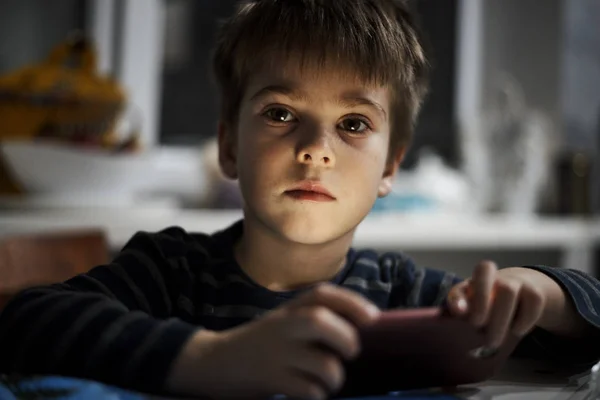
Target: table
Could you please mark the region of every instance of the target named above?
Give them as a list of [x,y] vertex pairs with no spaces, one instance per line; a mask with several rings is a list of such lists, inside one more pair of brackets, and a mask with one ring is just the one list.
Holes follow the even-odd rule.
[[[357,398],[353,400],[468,400],[588,400],[587,396],[589,392],[587,382],[589,375],[585,370],[560,370],[536,362],[521,360],[510,360],[494,379],[478,385],[470,385],[457,389],[455,393],[436,394],[417,392],[394,394],[386,396]],[[23,388],[40,389],[52,389],[69,387],[77,389],[79,393],[70,397],[59,397],[66,400],[175,400],[171,399],[148,396],[130,392],[96,383],[62,378],[42,378],[39,382],[22,384]],[[13,400],[3,391],[3,386],[0,383],[0,400]]]
[[590,375],[588,370],[580,368],[561,369],[534,361],[513,359],[508,361],[495,377],[491,380],[481,384],[465,387],[461,393],[462,397],[469,400],[515,400],[519,399],[528,400],[585,400],[591,390],[588,385]]

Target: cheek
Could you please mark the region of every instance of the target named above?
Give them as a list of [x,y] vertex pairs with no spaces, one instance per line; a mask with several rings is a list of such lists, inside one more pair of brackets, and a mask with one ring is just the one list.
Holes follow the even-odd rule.
[[238,154],[238,162],[241,169],[241,174],[251,171],[255,172],[254,176],[248,178],[255,179],[259,178],[264,182],[268,181],[270,176],[282,169],[283,157],[286,154],[284,141],[274,135],[269,135],[265,130],[265,126],[255,119],[253,120],[245,120],[248,122],[239,129]]
[[388,148],[387,143],[387,139],[383,135],[370,138],[354,148],[352,154],[347,157],[346,168],[354,170],[356,175],[361,177],[364,182],[372,182],[376,187],[383,175],[386,165]]
[[260,153],[263,149],[262,143],[263,139],[256,121],[249,118],[240,119],[238,134],[238,147],[239,161],[243,164],[254,163],[261,158]]

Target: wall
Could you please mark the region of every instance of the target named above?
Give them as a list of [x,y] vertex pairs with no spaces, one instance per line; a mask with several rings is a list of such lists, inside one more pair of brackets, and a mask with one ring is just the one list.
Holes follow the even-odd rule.
[[[233,12],[235,0],[182,0],[178,7],[185,7],[193,23],[188,25],[185,21],[169,19],[167,29],[185,29],[185,32],[177,33],[187,37],[187,46],[179,50],[181,62],[175,63],[168,63],[162,71],[162,84],[160,118],[160,139],[163,144],[190,144],[195,145],[205,139],[216,135],[218,108],[217,93],[210,77],[210,59],[218,20],[226,18]],[[177,2],[170,0],[171,4]],[[168,51],[167,56],[172,52]]]
[[596,166],[595,176],[591,177],[596,187],[592,189],[592,199],[596,212],[600,212],[600,139],[600,1],[594,0],[568,0],[564,16],[565,34],[562,86],[563,98],[562,97],[563,127],[565,134],[565,147],[577,151],[584,150],[595,158]]
[[478,114],[489,105],[493,97],[495,80],[501,72],[507,72],[516,78],[523,87],[529,104],[547,113],[561,135],[565,146],[573,148],[597,148],[600,125],[600,27],[600,2],[596,0],[546,0],[542,3],[537,0],[462,0],[461,42],[463,43],[459,59],[459,90],[464,96],[459,95],[458,120],[467,120]]
[[83,22],[83,9],[84,3],[80,0],[62,0],[58,1],[36,0],[0,0],[0,73],[13,70],[29,63],[40,61],[55,45],[64,40],[69,32],[76,28],[82,28]]
[[565,24],[565,38],[563,68],[563,93],[562,106],[564,118],[564,128],[567,133],[566,143],[569,147],[580,148],[598,148],[600,121],[600,2],[596,0],[569,0],[566,5],[564,20]]
[[483,84],[483,106],[487,107],[494,98],[494,86],[501,73],[506,72],[513,76],[523,88],[528,104],[548,114],[556,127],[561,126],[560,91],[563,26],[562,26],[563,0],[501,0],[488,0],[484,2],[483,17]]

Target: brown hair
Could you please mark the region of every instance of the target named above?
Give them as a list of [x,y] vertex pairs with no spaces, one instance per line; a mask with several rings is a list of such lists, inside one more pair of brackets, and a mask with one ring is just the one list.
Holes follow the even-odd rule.
[[233,16],[226,20],[218,34],[213,63],[213,69],[221,95],[221,119],[235,125],[248,80],[252,73],[274,58],[272,54],[278,54],[277,59],[289,61],[292,56],[300,67],[335,68],[352,74],[367,84],[389,85],[392,91],[390,156],[394,154],[398,147],[410,144],[414,124],[427,89],[428,65],[416,25],[405,0],[247,0],[241,2]]

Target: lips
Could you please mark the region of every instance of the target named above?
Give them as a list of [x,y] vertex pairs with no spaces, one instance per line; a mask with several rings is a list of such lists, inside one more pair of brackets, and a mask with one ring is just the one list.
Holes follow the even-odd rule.
[[326,202],[335,201],[336,199],[320,182],[316,181],[303,181],[286,190],[285,194],[293,198],[300,200],[306,200],[320,202]]

